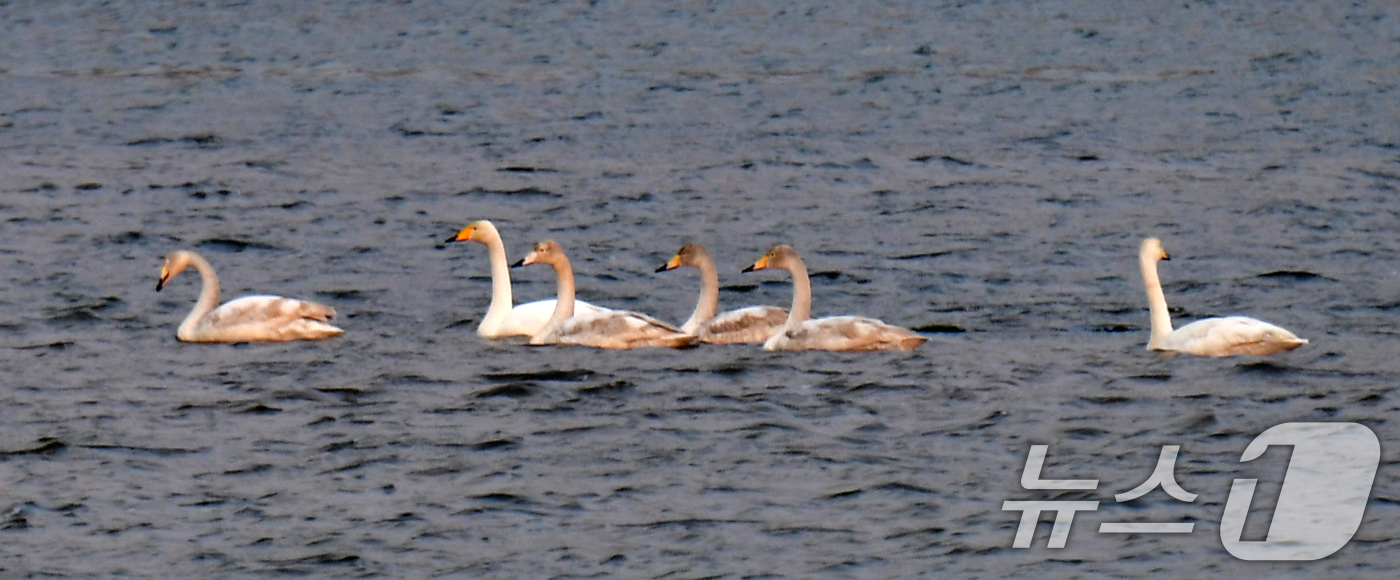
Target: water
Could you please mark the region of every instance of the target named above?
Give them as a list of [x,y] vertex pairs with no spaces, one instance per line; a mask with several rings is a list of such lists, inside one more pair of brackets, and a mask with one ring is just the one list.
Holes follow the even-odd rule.
[[[1,251],[6,258],[1,299],[0,570],[29,577],[388,576],[759,578],[1126,577],[1183,569],[1270,577],[1396,576],[1396,390],[1400,187],[1399,11],[1393,3],[847,3],[804,8],[776,2],[493,5],[269,2],[163,6],[23,1],[0,5]],[[706,243],[721,265],[722,307],[789,303],[790,287],[782,273],[738,273],[775,243],[794,245],[813,271],[816,314],[861,314],[924,330],[931,340],[913,353],[767,353],[749,346],[615,352],[492,344],[473,334],[490,298],[485,248],[440,241],[482,217],[499,225],[513,261],[538,239],[557,239],[575,262],[581,298],[682,321],[699,291],[695,271],[651,272],[687,241]],[[1240,465],[1242,449],[1264,429],[1286,421],[1359,421],[1381,437],[1383,461],[1357,537],[1329,559],[1297,563],[1240,562],[1223,549],[1217,528],[1231,479],[1256,476],[1276,494],[1287,453]],[[339,310],[342,338],[297,344],[185,345],[173,333],[199,291],[191,274],[154,293],[161,255],[179,247],[200,251],[220,272],[225,297],[269,292],[324,301]],[[1144,351],[1148,322],[1135,253],[1144,235],[1159,235],[1174,258],[1161,272],[1177,320],[1243,312],[1290,328],[1313,343],[1269,359],[1156,359]],[[1020,514],[999,509],[1009,499],[1091,499],[1103,507],[1078,517],[1065,550],[1047,550],[1048,520],[1029,551],[1010,549]],[[1146,480],[1163,445],[1182,445],[1175,477],[1197,500],[1179,503],[1159,491],[1128,504],[1112,498]],[[1019,487],[1029,445],[1050,444],[1046,478],[1099,478],[1096,491],[1039,494]],[[1196,521],[1189,535],[1097,535],[1099,521]],[[553,276],[542,267],[514,271],[517,300],[551,296]]]

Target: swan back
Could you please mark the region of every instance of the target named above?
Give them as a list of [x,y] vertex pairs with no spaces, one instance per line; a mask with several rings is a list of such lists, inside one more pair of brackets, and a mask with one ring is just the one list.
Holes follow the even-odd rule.
[[718,344],[762,343],[783,329],[788,315],[786,309],[770,306],[750,306],[725,312],[711,318],[699,326],[694,332],[702,343]]
[[[557,299],[550,298],[517,305],[512,308],[504,319],[488,328],[484,321],[478,329],[478,334],[488,338],[499,338],[517,336],[532,336],[539,332],[549,321],[557,305]],[[580,300],[575,300],[575,314],[580,315],[596,314],[610,310]]]
[[1244,355],[1262,356],[1296,348],[1309,342],[1284,328],[1253,318],[1240,316],[1199,319],[1178,329],[1154,346],[1152,350],[1213,357]]
[[626,349],[646,347],[668,347],[675,348],[693,345],[697,337],[644,314],[627,311],[609,311],[604,313],[576,315],[532,338],[530,344],[553,344],[586,346],[609,349]]
[[331,307],[316,303],[278,296],[252,295],[229,301],[201,318],[195,327],[188,329],[182,327],[177,335],[178,339],[189,342],[275,342],[325,338],[342,334],[343,330],[328,323],[336,314]]
[[836,316],[807,320],[791,329],[786,329],[774,335],[764,342],[764,350],[815,350],[848,351],[911,350],[925,342],[926,338],[906,329],[887,324],[875,319],[852,316]]

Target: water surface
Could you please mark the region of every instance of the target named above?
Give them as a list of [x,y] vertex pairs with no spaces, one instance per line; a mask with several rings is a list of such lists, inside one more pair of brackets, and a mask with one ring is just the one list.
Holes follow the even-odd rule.
[[[774,2],[457,5],[453,3],[273,2],[149,6],[84,2],[13,2],[0,7],[0,253],[5,256],[0,348],[0,570],[37,577],[240,575],[722,578],[1135,577],[1182,571],[1286,578],[1395,576],[1397,392],[1400,135],[1400,15],[1393,3],[1063,3],[838,3],[809,8]],[[474,335],[491,287],[484,247],[440,241],[483,217],[499,225],[513,261],[539,239],[557,239],[573,259],[581,298],[683,321],[699,290],[695,271],[652,272],[685,242],[704,242],[721,264],[722,307],[789,303],[791,287],[782,272],[738,273],[778,242],[796,247],[813,273],[815,314],[863,314],[924,331],[931,340],[911,353],[770,353],[744,346],[615,352],[491,343]],[[1383,458],[1364,523],[1350,545],[1318,563],[1242,563],[1223,550],[1217,528],[1231,479],[1254,476],[1277,489],[1286,453],[1243,466],[1238,458],[1254,435],[1285,421],[1359,421],[1381,437]],[[347,333],[333,340],[288,344],[187,345],[173,333],[199,291],[191,274],[154,293],[161,255],[179,248],[198,250],[219,270],[226,297],[272,292],[330,303]],[[1148,320],[1135,254],[1143,236],[1160,236],[1174,257],[1161,272],[1177,320],[1241,313],[1284,325],[1313,342],[1269,359],[1157,359],[1144,351]],[[1100,511],[1080,516],[1064,550],[1047,550],[1048,520],[1030,550],[1010,549],[1020,514],[999,509],[1006,499],[1098,499]],[[1182,445],[1175,477],[1199,498],[1189,505],[1158,492],[1121,506],[1112,497],[1146,480],[1163,445]],[[1047,477],[1100,479],[1098,490],[1039,496],[1018,486],[1029,445],[1050,444]],[[1100,521],[1196,521],[1189,536],[1097,535]],[[540,266],[513,271],[517,300],[551,296],[553,274]]]

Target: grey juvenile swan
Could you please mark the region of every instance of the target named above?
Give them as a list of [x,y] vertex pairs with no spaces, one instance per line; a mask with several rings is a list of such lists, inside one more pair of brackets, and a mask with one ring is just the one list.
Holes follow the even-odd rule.
[[890,325],[875,319],[852,316],[843,316],[809,319],[811,302],[810,282],[806,268],[797,253],[789,246],[778,246],[773,248],[751,266],[744,268],[744,272],[773,268],[785,269],[791,273],[793,280],[793,302],[783,329],[768,339],[762,347],[766,350],[822,350],[841,351],[912,350],[928,339],[906,329]]
[[699,269],[701,276],[701,291],[698,302],[691,316],[681,327],[682,331],[697,336],[701,342],[716,344],[749,343],[762,343],[782,328],[788,313],[783,309],[771,306],[750,306],[717,314],[719,290],[718,275],[714,260],[705,248],[696,242],[683,246],[667,263],[656,269],[657,273],[691,265]]
[[632,312],[611,310],[590,315],[575,316],[575,283],[571,265],[559,245],[551,240],[537,244],[532,252],[514,266],[520,266],[539,263],[549,264],[554,268],[558,281],[558,295],[555,308],[549,322],[529,340],[531,345],[554,344],[578,345],[612,349],[627,349],[643,347],[682,347],[694,344],[696,337],[643,314]]
[[277,296],[257,295],[241,297],[219,306],[220,289],[218,280],[213,268],[207,261],[194,252],[181,250],[170,253],[164,259],[156,290],[160,291],[172,278],[190,266],[194,267],[202,279],[203,287],[196,305],[178,328],[177,339],[188,342],[271,342],[326,338],[342,334],[343,330],[327,323],[335,314],[333,308],[321,304]]

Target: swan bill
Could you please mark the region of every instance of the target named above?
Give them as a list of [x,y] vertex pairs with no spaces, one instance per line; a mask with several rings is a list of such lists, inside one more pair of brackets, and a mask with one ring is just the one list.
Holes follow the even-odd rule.
[[771,252],[770,254],[766,254],[755,262],[755,263],[741,270],[742,273],[745,273],[769,268],[769,260]]
[[458,242],[471,240],[473,234],[477,229],[477,223],[474,222],[473,224],[469,225],[461,230],[456,234],[444,241],[447,243]]
[[681,266],[681,255],[678,253],[667,262],[655,270],[656,273],[672,270]]

